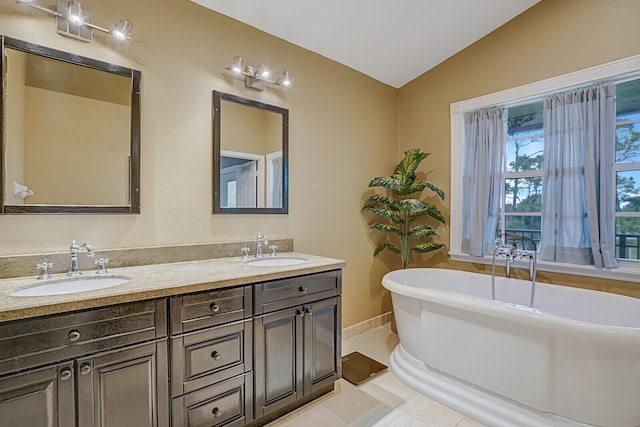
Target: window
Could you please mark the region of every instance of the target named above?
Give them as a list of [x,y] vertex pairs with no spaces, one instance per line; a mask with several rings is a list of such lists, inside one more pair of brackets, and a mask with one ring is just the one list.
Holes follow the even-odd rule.
[[529,104],[508,108],[506,116],[507,132],[505,166],[505,183],[498,224],[497,235],[502,236],[509,234],[521,235],[533,239],[539,247],[541,232],[542,182],[544,159],[544,140],[542,116],[542,101]]
[[616,227],[616,258],[623,259],[640,260],[640,79],[617,84],[616,89],[616,149],[614,170],[616,179]]
[[[615,180],[609,193],[615,205],[616,259],[640,261],[640,77],[640,55],[588,69],[515,88],[451,104],[451,194],[450,255],[452,260],[491,263],[490,255],[484,259],[461,253],[462,227],[461,222],[464,113],[497,105],[505,105],[506,153],[504,168],[504,184],[496,235],[505,233],[520,234],[531,238],[539,243],[541,238],[543,178],[545,164],[544,153],[544,131],[542,117],[542,100],[545,95],[601,81],[616,81],[616,111],[615,148],[615,162],[609,172]],[[621,264],[621,268],[614,270],[597,270],[592,266],[584,266],[541,262],[539,270],[640,281],[637,271],[640,263]]]

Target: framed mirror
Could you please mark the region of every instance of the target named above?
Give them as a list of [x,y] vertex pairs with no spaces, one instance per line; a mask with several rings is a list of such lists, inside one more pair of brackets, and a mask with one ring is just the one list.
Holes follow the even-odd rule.
[[91,59],[2,36],[0,97],[2,101],[2,121],[0,125],[2,180],[1,206],[4,213],[140,213],[140,71]]
[[274,214],[288,214],[288,129],[289,113],[286,109],[214,90],[214,101],[213,121],[214,125],[213,176],[213,191],[214,213],[249,214],[261,213]]

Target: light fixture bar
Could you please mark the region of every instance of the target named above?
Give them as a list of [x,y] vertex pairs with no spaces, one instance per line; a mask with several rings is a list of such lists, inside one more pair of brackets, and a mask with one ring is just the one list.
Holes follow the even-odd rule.
[[275,81],[268,79],[269,71],[265,65],[260,64],[256,67],[249,66],[245,66],[242,57],[236,55],[230,65],[225,66],[225,68],[237,76],[245,76],[245,86],[251,88],[259,90],[264,90],[266,82],[279,87],[288,87],[291,83],[291,79],[289,73],[285,70],[281,76]]
[[52,10],[37,4],[32,0],[15,0],[16,3],[21,4],[46,13],[56,17],[57,32],[62,35],[86,42],[92,42],[92,30],[96,30],[112,35],[118,39],[125,40],[129,39],[132,26],[131,21],[124,19],[115,24],[112,30],[93,24],[91,14],[83,9],[79,1],[72,0],[67,3],[59,2],[56,3],[56,10]]

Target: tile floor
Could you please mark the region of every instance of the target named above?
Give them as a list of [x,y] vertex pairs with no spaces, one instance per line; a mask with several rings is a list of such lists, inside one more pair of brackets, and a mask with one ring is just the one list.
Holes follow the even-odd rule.
[[[342,379],[336,382],[334,391],[270,423],[268,427],[338,427],[346,426],[379,403],[401,410],[430,427],[483,427],[481,424],[466,417],[439,403],[432,400],[409,388],[396,379],[390,371],[387,370],[357,387]],[[398,337],[386,326],[382,326],[343,341],[342,354],[346,355],[353,351],[358,351],[388,366],[390,353],[398,343]]]

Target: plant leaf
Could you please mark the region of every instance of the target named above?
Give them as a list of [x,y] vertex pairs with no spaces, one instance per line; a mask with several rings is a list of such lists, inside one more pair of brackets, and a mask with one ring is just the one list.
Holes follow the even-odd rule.
[[423,181],[426,187],[427,187],[433,191],[444,201],[445,197],[445,194],[443,190],[442,190],[432,183],[427,181]]
[[412,239],[425,238],[436,236],[439,236],[439,233],[429,225],[419,225],[414,228],[409,232],[408,237]]
[[374,257],[378,255],[380,252],[386,248],[391,251],[397,254],[400,254],[400,251],[397,246],[392,243],[388,242],[384,242],[384,243],[378,246],[374,252]]
[[427,215],[435,219],[443,224],[446,224],[446,219],[438,208],[434,204],[425,203],[425,207],[423,210],[412,213],[409,218],[409,222],[411,222],[420,216]]
[[397,200],[391,197],[379,195],[374,195],[369,197],[366,201],[380,204],[386,206],[392,210],[396,211],[399,210],[397,204]]
[[371,187],[381,187],[389,189],[393,189],[401,187],[404,184],[393,177],[381,176],[383,177],[377,177],[371,180],[368,186]]
[[392,189],[393,192],[398,195],[407,195],[412,194],[416,192],[422,191],[425,187],[423,186],[417,185],[414,183],[410,183],[406,185],[405,185]]
[[383,232],[393,232],[399,234],[400,234],[400,229],[396,226],[390,224],[386,224],[379,223],[372,225],[370,228],[376,229]]
[[426,206],[425,202],[418,199],[405,199],[397,201],[398,210],[405,212],[417,212],[423,210]]
[[420,253],[425,253],[440,249],[440,248],[445,247],[447,246],[441,243],[425,243],[423,244],[417,245],[416,247],[412,248],[412,251]]
[[400,223],[403,221],[400,217],[395,211],[388,209],[372,206],[366,206],[361,210],[370,212],[376,215],[381,217],[391,219],[395,223]]
[[397,166],[393,177],[405,185],[411,184],[415,179],[415,173],[420,163],[431,153],[425,153],[418,149],[411,149],[406,151],[405,152],[405,156]]

